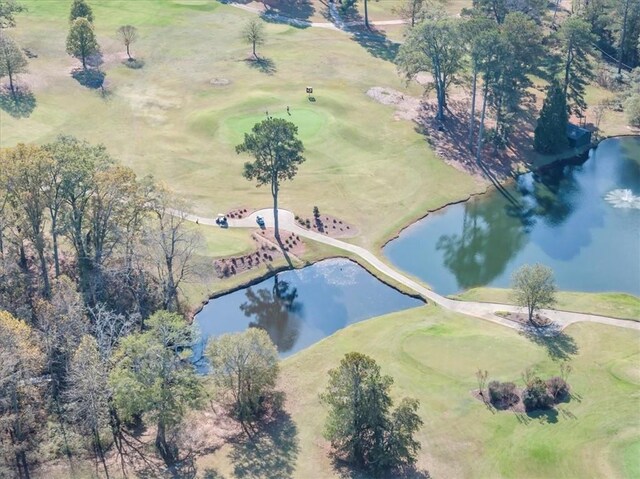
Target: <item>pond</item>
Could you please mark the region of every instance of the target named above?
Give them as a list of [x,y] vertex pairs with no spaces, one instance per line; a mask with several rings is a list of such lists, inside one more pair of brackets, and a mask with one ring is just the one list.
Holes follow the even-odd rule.
[[422,301],[403,294],[380,281],[354,262],[344,259],[329,259],[298,270],[285,271],[257,284],[211,300],[195,318],[202,335],[200,343],[194,349],[195,358],[201,357],[202,347],[208,337],[226,333],[243,331],[249,327],[260,327],[266,330],[282,356],[285,357],[305,348],[347,326],[362,320],[422,305]]
[[553,268],[559,289],[579,291],[616,291],[640,295],[640,137],[608,139],[589,152],[586,162],[574,161],[549,167],[539,172],[520,176],[514,185],[502,191],[494,190],[464,203],[450,206],[428,216],[405,230],[384,248],[384,253],[395,266],[422,279],[439,293],[445,295],[478,286],[508,287],[512,272],[524,263],[541,263]]

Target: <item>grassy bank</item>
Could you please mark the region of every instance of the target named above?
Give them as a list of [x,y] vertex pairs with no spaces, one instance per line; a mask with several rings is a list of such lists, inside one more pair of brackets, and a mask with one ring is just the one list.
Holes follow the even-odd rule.
[[[288,265],[284,257],[279,257],[269,265],[263,264],[257,267],[227,278],[219,278],[214,274],[213,263],[216,258],[248,253],[254,249],[255,245],[251,238],[252,231],[247,229],[228,229],[194,224],[190,227],[201,233],[203,244],[196,258],[199,274],[183,285],[183,296],[187,305],[193,310],[197,309],[201,303],[211,296],[215,296],[263,279],[282,269],[286,269]],[[290,257],[294,267],[299,268],[307,266],[326,258],[337,257],[347,258],[359,264],[380,280],[394,288],[406,294],[415,295],[414,291],[381,273],[353,253],[305,238],[305,250],[298,258]]]
[[[566,292],[562,291],[557,294],[557,303],[553,308],[560,310],[593,314],[625,319],[640,321],[640,298],[626,293],[600,293]],[[449,296],[452,298],[467,301],[492,302],[507,304],[514,304],[511,294],[511,290],[498,288],[474,288],[460,294]]]
[[[321,436],[325,413],[317,397],[326,384],[326,372],[337,365],[343,354],[354,350],[371,355],[382,366],[383,372],[396,378],[392,393],[397,399],[408,394],[421,400],[420,414],[425,423],[419,435],[422,446],[418,465],[436,477],[544,478],[549,477],[637,477],[640,472],[640,462],[636,454],[640,429],[637,413],[640,403],[637,393],[640,382],[640,337],[637,332],[596,324],[579,323],[568,327],[561,344],[535,344],[512,330],[441,310],[434,306],[427,306],[355,324],[286,360],[282,364],[281,387],[287,392],[287,410],[291,415],[293,437],[288,437],[285,444],[279,442],[282,438],[265,438],[265,446],[251,449],[240,444],[228,445],[199,460],[199,470],[210,468],[227,478],[254,473],[251,467],[266,467],[278,478],[288,469],[293,477],[338,477],[327,455],[328,448]],[[573,369],[570,379],[573,395],[571,401],[560,405],[557,412],[527,415],[490,411],[469,392],[477,387],[474,373],[478,368],[487,369],[491,378],[521,382],[520,375],[525,368],[532,367],[543,376],[558,374],[559,365],[550,357],[551,350],[556,358],[561,355],[570,361]]]

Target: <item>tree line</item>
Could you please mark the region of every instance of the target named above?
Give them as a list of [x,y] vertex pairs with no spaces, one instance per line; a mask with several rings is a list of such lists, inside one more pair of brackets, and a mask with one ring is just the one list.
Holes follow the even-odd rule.
[[[85,388],[103,389],[108,369],[104,364],[114,360],[114,351],[122,337],[135,333],[144,335],[161,318],[181,318],[180,287],[197,273],[194,255],[200,241],[197,233],[187,225],[185,218],[171,209],[182,204],[169,190],[149,177],[141,178],[111,157],[103,146],[90,144],[70,136],[60,136],[53,142],[40,146],[20,144],[0,151],[0,305],[4,323],[0,333],[2,371],[0,375],[0,421],[7,421],[0,434],[0,447],[5,466],[28,478],[28,454],[47,431],[41,428],[50,421],[62,432],[73,422],[71,410],[77,406],[85,412],[78,425],[100,420],[100,415],[93,417],[79,406],[84,401],[95,402],[97,392]],[[90,432],[93,446],[102,450],[102,430],[96,426]],[[110,402],[111,412],[107,416],[115,430],[120,431],[118,415]]]
[[[637,68],[640,30],[640,3],[636,0],[601,0],[609,6],[598,18],[607,26],[596,27],[590,12],[598,2],[575,3],[573,13],[557,26],[554,17],[552,27],[544,23],[548,3],[538,0],[526,0],[519,2],[507,2],[503,0],[474,0],[472,8],[464,9],[461,17],[447,17],[436,4],[422,0],[407,0],[398,11],[410,21],[411,27],[396,59],[399,71],[410,81],[421,71],[431,72],[437,101],[437,119],[443,123],[448,113],[448,93],[452,85],[467,83],[471,88],[471,98],[467,145],[480,162],[484,144],[491,143],[496,151],[509,143],[518,116],[528,98],[534,75],[549,81],[549,95],[559,89],[566,114],[583,117],[586,109],[585,86],[594,78],[592,60],[597,53],[596,49],[607,37],[618,70],[624,65]],[[537,143],[540,151],[547,153],[557,151],[563,147],[545,139]],[[485,123],[490,111],[493,115],[495,126],[487,130]]]

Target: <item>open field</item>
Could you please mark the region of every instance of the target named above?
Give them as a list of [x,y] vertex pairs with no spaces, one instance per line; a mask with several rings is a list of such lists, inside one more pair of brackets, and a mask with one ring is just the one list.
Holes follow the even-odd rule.
[[[262,71],[246,60],[251,48],[239,41],[241,27],[256,15],[211,1],[135,1],[135,5],[120,1],[93,1],[96,28],[103,53],[108,92],[105,96],[81,86],[68,73],[78,64],[64,52],[68,2],[55,0],[46,2],[24,1],[30,11],[18,17],[18,27],[11,32],[23,46],[39,56],[30,61],[30,74],[23,77],[35,94],[37,106],[29,118],[15,119],[2,112],[1,147],[23,142],[43,143],[63,132],[105,144],[110,152],[141,175],[152,174],[191,200],[195,212],[211,214],[239,206],[263,207],[270,205],[270,195],[241,177],[243,159],[233,151],[245,131],[266,114],[286,117],[286,105],[291,108],[291,120],[299,125],[307,159],[295,181],[283,186],[281,206],[307,215],[316,204],[322,212],[343,218],[359,227],[363,235],[354,241],[367,245],[380,243],[395,231],[427,210],[461,199],[483,187],[477,181],[438,160],[411,122],[393,120],[393,110],[373,101],[365,93],[371,86],[384,85],[416,95],[421,91],[415,84],[406,88],[388,58],[395,47],[389,42],[356,41],[344,33],[314,28],[300,29],[285,25],[267,24],[268,42],[258,51],[267,58]],[[127,69],[121,62],[125,53],[114,37],[116,28],[125,22],[138,26],[141,38],[131,51],[146,63],[141,70]],[[314,86],[316,102],[309,102],[304,92],[307,85]],[[214,79],[229,80],[229,85],[212,85]]]
[[[589,313],[625,319],[640,321],[640,298],[629,294],[621,293],[595,293],[573,292],[557,292],[557,303],[553,309],[568,311]],[[451,296],[452,298],[467,301],[494,302],[506,304],[514,304],[511,295],[511,290],[498,288],[474,288],[460,294]]]
[[[326,371],[336,366],[346,352],[357,351],[370,355],[396,380],[392,391],[396,399],[407,395],[421,399],[420,414],[425,423],[419,435],[423,447],[418,465],[436,477],[544,478],[549,477],[639,477],[640,463],[637,453],[640,430],[638,387],[640,383],[640,336],[635,332],[601,325],[580,323],[566,329],[566,336],[552,344],[536,344],[511,330],[427,306],[358,323],[283,361],[281,387],[287,392],[287,405],[297,436],[282,444],[264,436],[264,447],[257,447],[254,454],[261,453],[261,462],[252,462],[249,447],[227,445],[199,461],[199,470],[214,469],[224,478],[239,477],[238,473],[253,465],[263,464],[275,478],[285,470],[294,469],[293,477],[337,477],[327,456],[328,446],[321,437],[325,412],[317,399],[326,382]],[[514,381],[520,385],[522,371],[529,366],[544,377],[558,374],[559,363],[552,360],[550,353],[568,358],[573,368],[569,381],[572,387],[572,399],[558,407],[558,412],[524,415],[491,411],[470,395],[477,385],[474,373],[479,368],[488,369],[490,378]],[[229,457],[244,458],[243,462],[230,462]]]

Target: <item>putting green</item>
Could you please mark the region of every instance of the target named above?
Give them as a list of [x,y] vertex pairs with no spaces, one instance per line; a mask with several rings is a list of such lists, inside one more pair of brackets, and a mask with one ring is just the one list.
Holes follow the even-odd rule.
[[[241,142],[245,133],[250,132],[253,126],[266,118],[266,111],[268,111],[270,117],[278,118],[282,118],[292,122],[298,127],[298,135],[301,140],[306,143],[311,143],[321,136],[328,122],[328,118],[324,110],[318,108],[308,107],[291,107],[289,116],[286,111],[286,105],[275,111],[267,110],[258,113],[254,111],[250,113],[246,113],[228,118],[224,123],[229,133],[227,138],[235,143]],[[217,115],[213,111],[212,116]]]

